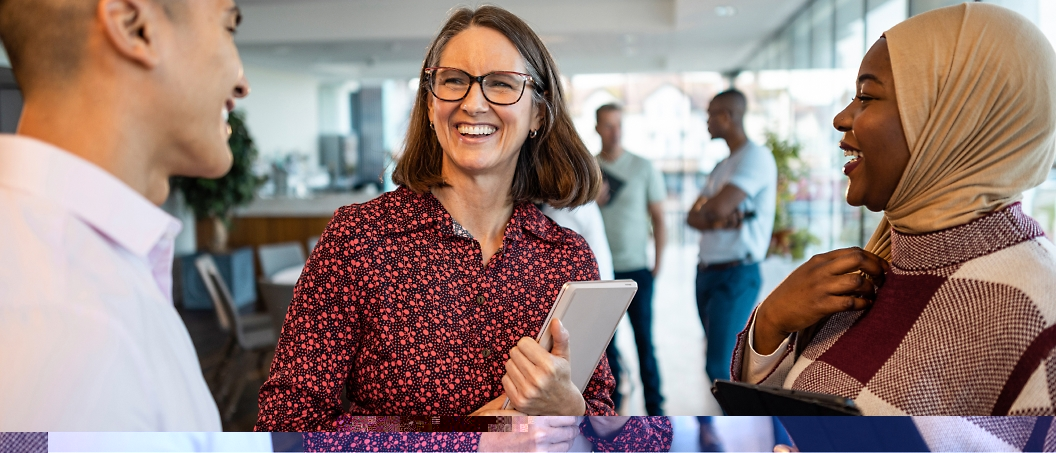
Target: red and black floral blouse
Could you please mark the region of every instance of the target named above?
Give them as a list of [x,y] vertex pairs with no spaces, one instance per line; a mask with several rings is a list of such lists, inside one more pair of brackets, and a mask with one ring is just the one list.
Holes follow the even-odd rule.
[[[362,424],[354,416],[393,415],[464,416],[503,394],[502,380],[509,351],[521,337],[534,337],[540,329],[563,283],[598,279],[597,264],[587,244],[578,234],[558,226],[529,203],[518,203],[506,228],[502,247],[484,267],[480,245],[462,231],[432,194],[417,194],[403,187],[371,201],[339,209],[315,248],[298,283],[282,330],[269,377],[260,390],[257,431],[354,431]],[[310,440],[317,449],[370,450],[475,450],[480,433],[359,433]],[[665,419],[633,418],[613,440],[598,439],[585,421],[583,430],[599,449],[628,451],[664,449],[663,438],[670,447],[670,423]],[[615,415],[610,397],[615,384],[604,356],[583,394],[588,415]],[[347,412],[341,409],[342,389],[352,403]]]

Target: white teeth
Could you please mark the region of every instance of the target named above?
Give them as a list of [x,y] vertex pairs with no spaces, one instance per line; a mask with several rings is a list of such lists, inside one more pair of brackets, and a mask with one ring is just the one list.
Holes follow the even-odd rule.
[[487,125],[461,125],[457,127],[459,133],[465,135],[474,135],[483,136],[490,135],[497,130],[495,127]]
[[844,150],[844,156],[847,157],[853,157],[852,161],[853,160],[857,160],[857,159],[861,158],[861,153],[860,151],[852,150]]
[[229,112],[225,106],[223,109],[222,107],[222,112],[223,118],[225,122],[227,121],[229,116]]

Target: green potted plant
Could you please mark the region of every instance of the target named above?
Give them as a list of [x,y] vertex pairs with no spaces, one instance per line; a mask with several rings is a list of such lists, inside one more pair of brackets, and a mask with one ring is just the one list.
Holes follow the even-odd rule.
[[771,150],[777,167],[777,194],[774,227],[769,250],[769,255],[778,255],[789,256],[796,260],[803,259],[807,246],[820,244],[820,240],[805,228],[797,229],[793,226],[789,208],[790,204],[795,200],[795,183],[805,177],[807,173],[799,156],[801,145],[792,141],[780,139],[774,132],[767,132],[765,145]]
[[209,247],[211,252],[222,252],[227,250],[228,229],[230,225],[232,209],[244,205],[252,201],[258,188],[267,179],[253,175],[252,166],[258,155],[258,151],[246,126],[244,113],[240,111],[230,112],[228,120],[231,130],[229,144],[233,157],[232,169],[225,175],[217,179],[175,177],[172,182],[173,189],[182,191],[188,204],[197,219],[210,221],[214,229]]

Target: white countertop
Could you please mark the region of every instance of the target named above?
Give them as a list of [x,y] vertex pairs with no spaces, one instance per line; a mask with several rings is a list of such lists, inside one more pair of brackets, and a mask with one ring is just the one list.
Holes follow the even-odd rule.
[[254,217],[331,217],[338,208],[352,204],[363,203],[377,197],[378,193],[358,192],[350,192],[348,193],[333,193],[317,194],[309,198],[258,198],[247,205],[234,210],[234,217],[247,218]]

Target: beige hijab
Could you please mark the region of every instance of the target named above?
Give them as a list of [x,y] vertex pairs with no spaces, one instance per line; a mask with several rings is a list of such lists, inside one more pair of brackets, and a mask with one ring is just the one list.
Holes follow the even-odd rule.
[[916,234],[932,232],[964,224],[1020,200],[1022,192],[1043,182],[1053,164],[1056,121],[1056,55],[1044,35],[1024,17],[1001,7],[982,3],[966,3],[927,12],[902,22],[886,32],[901,119],[911,155],[900,182],[886,208],[884,218],[865,248],[889,260],[891,227],[901,233]]

